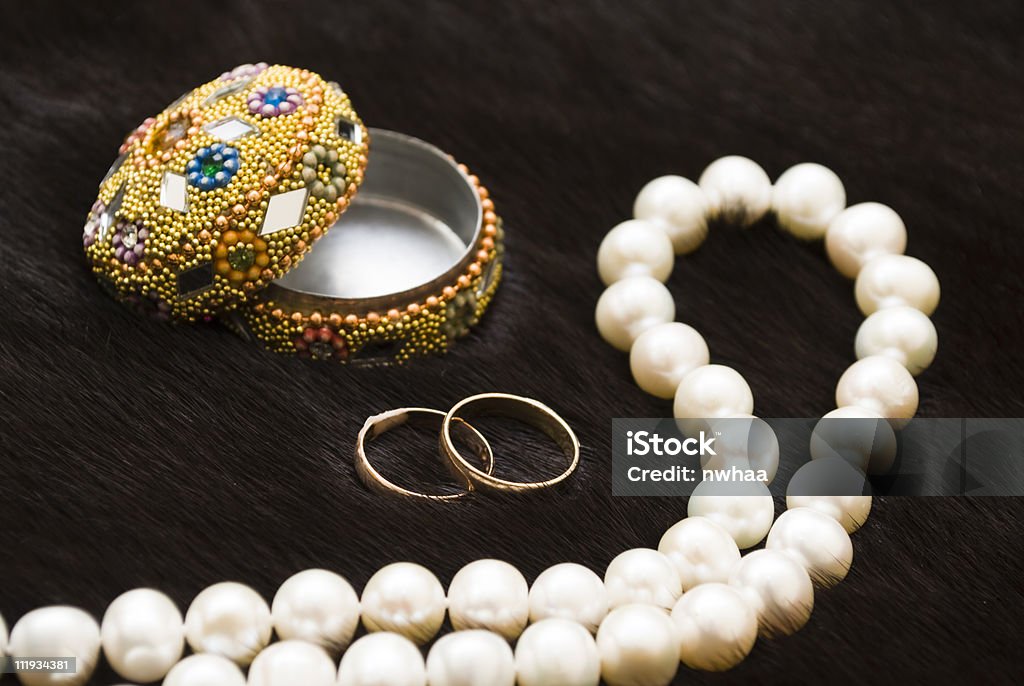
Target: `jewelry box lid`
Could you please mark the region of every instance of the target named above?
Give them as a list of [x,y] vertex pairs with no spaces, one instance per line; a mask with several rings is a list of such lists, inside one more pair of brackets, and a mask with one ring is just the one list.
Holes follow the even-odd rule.
[[86,256],[101,285],[118,300],[161,318],[188,321],[207,319],[236,307],[294,267],[349,205],[363,179],[368,157],[368,133],[341,87],[305,69],[260,63],[242,65],[184,95],[156,116],[148,118],[127,136],[112,167],[100,183],[99,193],[86,221],[83,238]]

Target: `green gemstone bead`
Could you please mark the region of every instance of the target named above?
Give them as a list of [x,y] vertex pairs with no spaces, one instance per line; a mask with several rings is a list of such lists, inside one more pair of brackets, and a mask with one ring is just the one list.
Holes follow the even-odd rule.
[[203,175],[212,178],[219,172],[223,170],[223,159],[221,155],[217,154],[205,160],[202,165],[201,170]]
[[230,252],[228,256],[228,262],[231,267],[238,271],[244,271],[250,268],[255,263],[255,254],[254,249],[247,247],[237,247]]

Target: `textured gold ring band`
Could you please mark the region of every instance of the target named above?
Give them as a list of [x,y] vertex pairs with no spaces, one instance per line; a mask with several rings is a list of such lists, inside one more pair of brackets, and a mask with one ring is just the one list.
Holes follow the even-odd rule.
[[[486,393],[465,398],[448,411],[441,426],[440,446],[443,453],[471,484],[477,488],[510,492],[531,490],[552,487],[567,479],[576,469],[579,463],[579,441],[569,425],[551,408],[533,399],[502,393]],[[498,416],[516,419],[531,425],[542,431],[556,443],[566,457],[566,467],[560,474],[550,479],[534,482],[519,482],[502,479],[476,467],[459,452],[453,441],[452,432],[456,422],[483,416]]]
[[486,439],[473,427],[459,418],[453,418],[454,424],[449,424],[445,413],[435,409],[414,407],[386,411],[368,418],[359,432],[355,449],[355,468],[360,479],[369,489],[388,495],[395,495],[437,501],[451,501],[464,497],[474,489],[474,484],[461,470],[451,467],[452,463],[445,460],[457,480],[461,481],[466,490],[450,494],[430,494],[410,490],[396,484],[381,474],[371,463],[366,453],[365,444],[382,434],[406,424],[436,431],[443,426],[459,432],[485,469],[479,472],[488,476],[492,471],[494,464],[493,453]]

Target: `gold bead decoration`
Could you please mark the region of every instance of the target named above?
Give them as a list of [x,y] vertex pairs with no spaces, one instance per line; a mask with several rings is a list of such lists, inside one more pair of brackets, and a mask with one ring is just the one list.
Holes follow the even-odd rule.
[[[348,206],[363,177],[369,143],[366,134],[351,141],[341,135],[336,124],[340,117],[364,129],[346,95],[312,72],[279,65],[245,71],[241,67],[199,87],[131,132],[121,147],[121,156],[100,186],[97,200],[87,218],[83,241],[88,262],[106,290],[127,304],[152,303],[163,318],[190,321],[204,320],[242,304],[294,266]],[[312,143],[336,151],[349,179],[344,193],[329,201],[306,193],[305,209],[295,225],[263,229],[269,205],[277,194],[304,189],[306,183],[296,169]],[[299,104],[272,116],[251,108],[249,102],[261,89],[285,88]],[[222,172],[223,179],[206,188],[187,180],[198,164],[201,174]],[[252,238],[235,250],[222,239],[230,232]],[[203,158],[200,153],[222,145],[225,152]],[[237,164],[228,161],[227,147],[237,153]]]

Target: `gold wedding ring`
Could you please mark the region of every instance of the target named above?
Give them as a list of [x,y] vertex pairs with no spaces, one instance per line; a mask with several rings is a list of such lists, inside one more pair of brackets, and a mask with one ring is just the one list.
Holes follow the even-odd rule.
[[[579,443],[575,434],[566,422],[549,407],[533,399],[502,393],[486,393],[465,398],[446,413],[441,429],[440,446],[443,453],[471,484],[477,488],[509,492],[518,492],[552,487],[564,481],[575,471],[579,462]],[[480,470],[463,456],[455,446],[451,433],[460,418],[464,422],[482,416],[497,416],[515,419],[531,425],[545,433],[559,446],[568,462],[563,472],[553,478],[535,482],[518,482],[498,478],[489,471]]]
[[[383,412],[367,419],[358,435],[355,452],[355,464],[357,473],[365,485],[372,490],[389,495],[396,495],[436,501],[449,501],[461,498],[474,489],[473,483],[461,470],[451,469],[452,473],[464,486],[466,490],[451,494],[431,494],[414,491],[398,485],[382,475],[370,462],[364,445],[382,434],[405,424],[439,431],[446,418],[445,412],[428,408],[410,407]],[[493,454],[487,441],[478,431],[460,419],[456,419],[454,425],[446,425],[459,432],[484,467],[483,474],[490,474],[494,464]]]
[[[465,398],[446,413],[434,409],[415,407],[391,410],[368,418],[358,435],[355,452],[355,465],[358,476],[367,487],[379,493],[440,501],[457,500],[476,490],[489,490],[507,492],[521,492],[553,487],[568,478],[579,465],[579,441],[569,425],[552,409],[533,399],[502,393],[486,393]],[[382,475],[370,462],[366,453],[365,444],[384,433],[407,423],[411,425],[436,430],[440,433],[439,447],[441,456],[454,476],[466,488],[462,492],[444,495],[423,493],[400,486]],[[498,416],[519,420],[541,430],[557,444],[566,458],[566,468],[554,478],[533,482],[521,482],[502,479],[493,475],[495,459],[490,445],[480,432],[467,422],[466,417]],[[474,454],[482,468],[466,458],[455,445],[454,436],[457,432]]]

